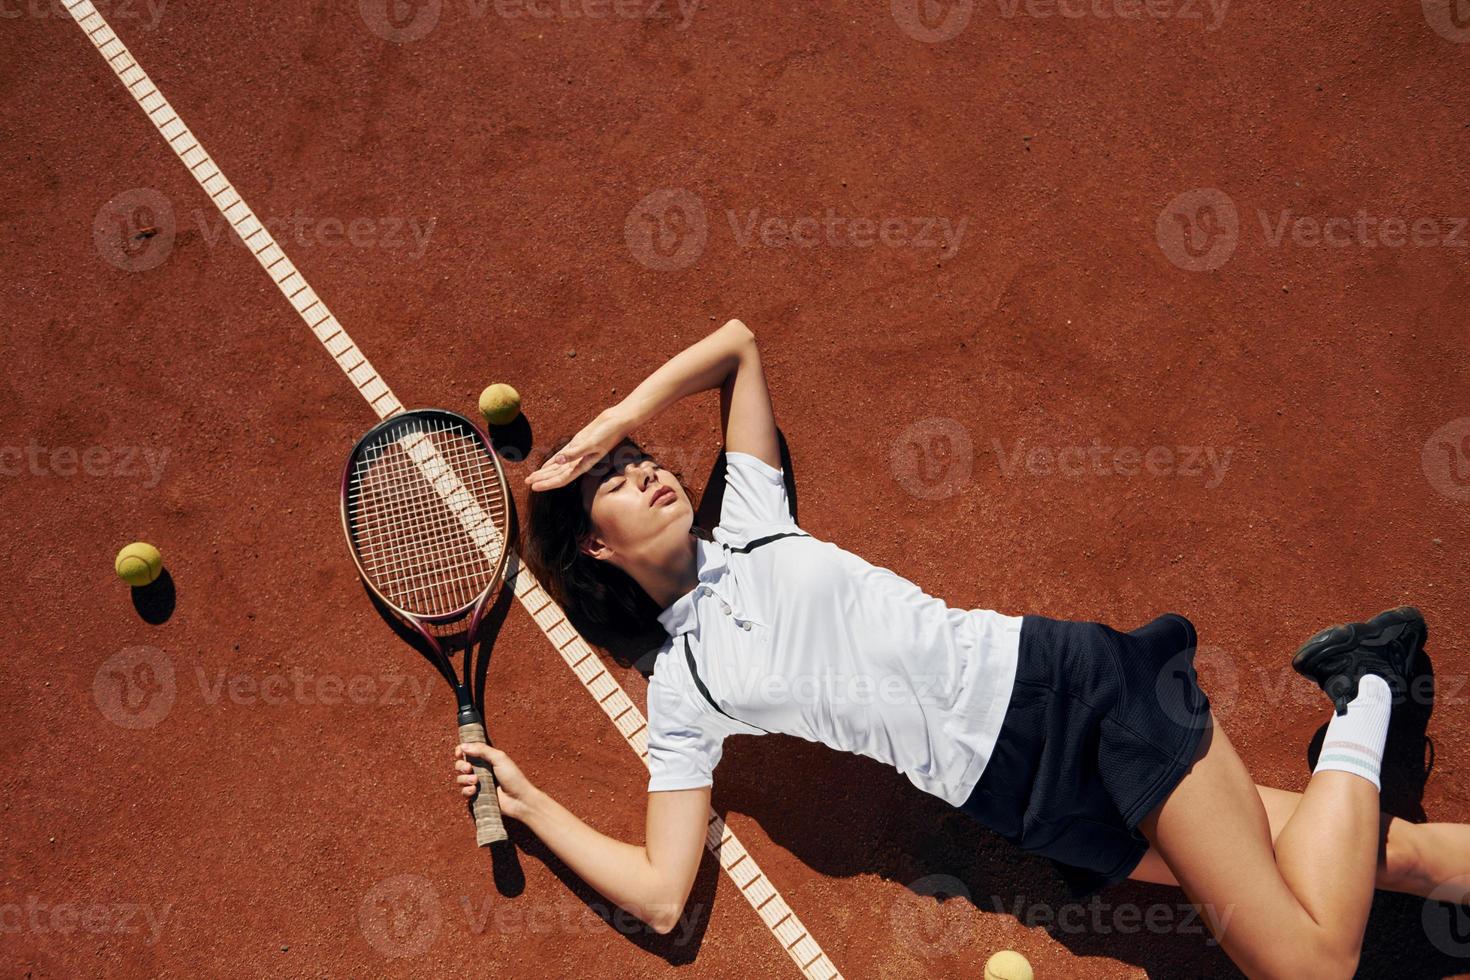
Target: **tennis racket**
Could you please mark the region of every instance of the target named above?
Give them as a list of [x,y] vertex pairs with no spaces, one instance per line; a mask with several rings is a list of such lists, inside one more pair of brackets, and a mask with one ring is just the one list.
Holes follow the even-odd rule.
[[[365,434],[350,453],[341,482],[342,523],[356,566],[371,592],[426,640],[437,668],[454,689],[457,701],[460,743],[487,743],[482,715],[474,702],[471,687],[472,645],[482,617],[503,578],[506,565],[510,495],[498,456],[484,434],[470,420],[449,411],[426,409],[393,414]],[[472,760],[480,782],[471,804],[479,847],[506,840],[491,768],[480,760]],[[457,675],[450,655],[456,643],[463,646],[463,678]]]

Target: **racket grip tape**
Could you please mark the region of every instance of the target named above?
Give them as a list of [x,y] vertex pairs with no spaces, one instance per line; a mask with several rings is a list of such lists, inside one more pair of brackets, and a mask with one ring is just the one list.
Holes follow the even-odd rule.
[[[481,847],[507,840],[497,799],[493,770],[488,764],[477,758],[469,758],[479,778],[479,790],[472,803],[472,811],[476,828],[476,844]],[[459,741],[464,744],[488,744],[484,726],[478,723],[466,723],[459,726]]]

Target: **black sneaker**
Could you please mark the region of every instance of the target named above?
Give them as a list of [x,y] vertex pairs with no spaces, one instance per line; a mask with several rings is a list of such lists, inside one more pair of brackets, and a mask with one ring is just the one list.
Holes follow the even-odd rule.
[[1323,630],[1309,639],[1293,657],[1292,666],[1299,673],[1315,681],[1333,701],[1338,715],[1345,714],[1347,704],[1356,697],[1360,678],[1368,673],[1385,678],[1396,700],[1407,692],[1409,681],[1413,678],[1419,654],[1427,637],[1427,626],[1420,612],[1411,606],[1402,606],[1379,614],[1366,623],[1339,624]]

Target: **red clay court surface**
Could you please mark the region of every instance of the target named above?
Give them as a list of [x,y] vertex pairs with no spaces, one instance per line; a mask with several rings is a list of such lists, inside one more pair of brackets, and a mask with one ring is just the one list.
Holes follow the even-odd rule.
[[[1318,627],[1411,600],[1427,614],[1438,681],[1434,770],[1421,799],[1429,819],[1470,821],[1470,358],[1470,188],[1470,29],[1439,4],[1260,4],[1132,16],[1062,16],[1008,3],[559,6],[423,3],[390,22],[377,2],[99,4],[115,30],[405,403],[467,411],[489,381],[511,381],[526,399],[525,444],[577,428],[666,359],[733,315],[757,331],[805,527],[959,605],[1135,625],[1176,609],[1200,628],[1200,675],[1229,734],[1260,781],[1300,790],[1326,701],[1286,666],[1291,651]],[[344,454],[374,418],[70,18],[39,0],[0,7],[0,170],[5,176],[3,448],[10,654],[0,662],[4,758],[0,970],[11,976],[801,975],[708,853],[681,928],[661,938],[616,915],[519,826],[509,860],[478,852],[451,780],[452,695],[373,613],[340,538],[336,487]],[[1174,889],[1125,884],[1078,908],[1045,863],[1022,855],[880,765],[785,737],[728,743],[713,803],[846,977],[974,976],[994,948],[1021,949],[1042,977],[1234,975]],[[533,779],[602,832],[641,841],[646,771],[522,609],[510,606],[489,667],[489,730]],[[1470,972],[1470,947],[1435,931],[1420,900],[1380,894],[1368,932],[1364,976],[1443,977]],[[700,490],[720,448],[716,395],[682,403],[637,434]],[[112,573],[112,554],[135,538],[161,546],[177,593],[171,617],[150,624]],[[645,680],[606,659],[641,709]],[[524,515],[524,462],[510,473]]]

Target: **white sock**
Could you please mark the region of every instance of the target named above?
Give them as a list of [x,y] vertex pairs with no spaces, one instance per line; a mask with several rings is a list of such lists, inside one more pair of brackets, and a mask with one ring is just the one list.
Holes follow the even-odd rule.
[[1381,790],[1380,779],[1383,752],[1387,736],[1392,700],[1391,689],[1383,678],[1372,674],[1361,677],[1356,698],[1347,703],[1346,714],[1334,714],[1329,723],[1314,774],[1326,770],[1348,772],[1369,780],[1376,788]]

